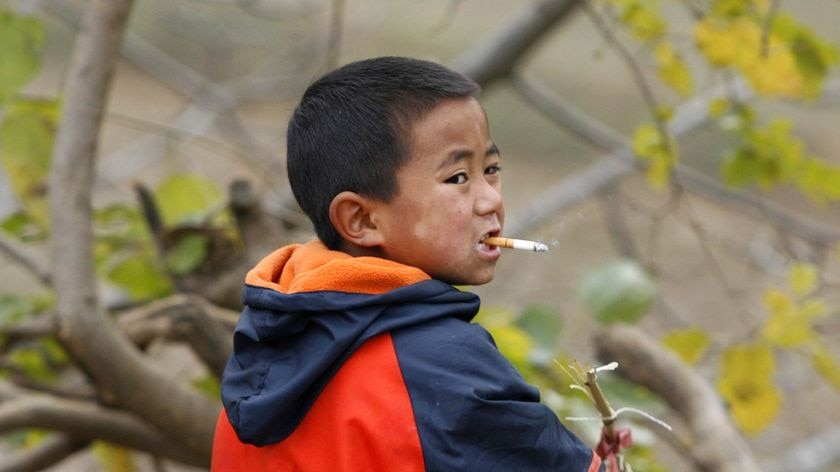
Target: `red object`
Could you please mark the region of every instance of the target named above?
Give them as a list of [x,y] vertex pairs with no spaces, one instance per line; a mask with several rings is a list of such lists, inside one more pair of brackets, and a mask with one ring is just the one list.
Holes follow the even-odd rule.
[[606,463],[606,472],[619,472],[618,463],[616,456],[624,448],[629,448],[632,444],[631,430],[627,429],[622,429],[616,430],[612,438],[607,437],[605,428],[602,432],[601,438],[597,446],[596,451],[597,455],[603,459]]

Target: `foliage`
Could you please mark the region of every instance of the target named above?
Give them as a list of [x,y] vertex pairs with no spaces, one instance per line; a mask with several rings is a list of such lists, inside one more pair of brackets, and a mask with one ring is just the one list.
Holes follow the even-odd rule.
[[134,472],[138,470],[135,464],[133,452],[129,449],[116,445],[102,441],[95,441],[92,447],[94,456],[104,472]]
[[3,72],[0,76],[0,106],[16,93],[34,74],[38,70],[43,46],[45,41],[44,29],[40,20],[34,17],[18,15],[10,11],[0,8],[0,52],[0,68]]
[[[786,289],[770,288],[765,291],[763,303],[768,315],[755,335],[747,339],[725,346],[720,361],[717,385],[722,398],[726,401],[737,424],[744,432],[753,435],[762,432],[772,423],[783,404],[784,399],[773,381],[776,370],[776,359],[780,351],[793,351],[809,358],[815,371],[840,393],[840,366],[814,325],[830,311],[824,298],[817,295],[820,282],[817,268],[811,264],[795,263],[788,268]],[[676,352],[687,364],[694,364],[707,352],[710,341],[709,333],[696,328],[671,331],[662,338],[662,344]]]
[[703,356],[706,352],[710,343],[710,337],[708,333],[698,328],[686,328],[672,331],[663,336],[661,341],[664,346],[677,354],[686,363],[692,365],[696,364]]
[[[734,76],[742,77],[757,94],[765,97],[809,101],[820,97],[825,79],[840,59],[837,48],[789,15],[772,10],[766,0],[714,0],[706,12],[692,14],[694,48],[683,52],[669,40],[668,24],[660,14],[660,2],[649,0],[602,0],[619,24],[625,27],[631,37],[647,46],[656,65],[656,78],[682,98],[689,96],[693,89],[693,74],[683,56],[698,56],[724,79]],[[818,200],[840,200],[840,168],[805,153],[802,143],[792,134],[789,122],[777,119],[764,126],[754,123],[752,106],[733,96],[728,100],[740,126],[726,126],[734,122],[730,115],[723,118],[724,129],[733,135],[733,149],[727,152],[722,165],[724,180],[731,185],[742,186],[755,183],[767,188],[782,183],[791,182],[805,194]],[[655,123],[641,123],[633,134],[633,151],[648,164],[648,176],[653,185],[661,188],[668,182],[670,174],[679,160],[677,146],[667,127],[669,117],[661,113],[663,106],[648,92],[648,105]]]

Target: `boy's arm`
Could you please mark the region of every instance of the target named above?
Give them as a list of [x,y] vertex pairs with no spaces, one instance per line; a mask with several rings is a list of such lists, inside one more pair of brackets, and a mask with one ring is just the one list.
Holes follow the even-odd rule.
[[500,354],[488,333],[481,326],[450,318],[431,324],[392,333],[400,365],[410,395],[427,471],[527,471],[594,472],[599,470],[600,460],[593,451],[562,425],[554,413],[539,401],[539,391],[526,383],[509,362]]

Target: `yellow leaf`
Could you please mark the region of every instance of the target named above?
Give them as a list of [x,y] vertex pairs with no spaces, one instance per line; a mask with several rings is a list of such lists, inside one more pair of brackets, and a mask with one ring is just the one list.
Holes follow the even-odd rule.
[[761,94],[784,97],[797,97],[805,94],[805,81],[789,43],[773,33],[766,37],[759,19],[743,16],[739,16],[729,21],[724,21],[708,17],[696,23],[694,30],[694,39],[698,48],[713,66],[733,67],[740,71],[755,90]]
[[497,325],[487,327],[496,343],[500,352],[522,373],[528,372],[531,367],[529,361],[529,356],[534,346],[532,338],[523,330],[513,325]]
[[632,35],[638,39],[645,41],[649,41],[654,40],[663,36],[667,29],[666,23],[658,12],[653,9],[654,5],[645,5],[652,2],[633,1],[629,4],[622,13],[621,19],[629,28]]
[[811,358],[812,364],[817,372],[821,374],[839,393],[840,391],[840,366],[825,346],[821,343],[815,343]]
[[730,104],[728,100],[723,98],[714,100],[709,103],[708,110],[709,117],[716,118],[720,117],[729,110]]
[[724,24],[720,24],[707,17],[697,22],[695,25],[693,33],[695,42],[698,48],[713,66],[723,67],[732,65],[735,61],[736,53],[738,50],[738,37]]
[[654,124],[642,123],[634,133],[632,144],[634,153],[640,158],[648,162],[647,174],[649,182],[656,188],[663,188],[668,182],[677,158],[668,136],[663,136]]
[[800,297],[805,296],[814,291],[817,285],[818,277],[817,269],[813,264],[797,263],[791,266],[788,271],[788,283],[795,294]]
[[768,345],[736,345],[729,348],[723,353],[718,389],[722,396],[728,403],[734,419],[743,432],[750,434],[759,433],[774,420],[781,404],[781,395],[772,383],[772,377],[775,371],[775,360]]
[[789,296],[777,290],[770,289],[765,293],[764,300],[764,304],[770,313],[793,311],[793,302]]
[[787,295],[771,289],[765,294],[764,303],[770,314],[762,330],[762,336],[768,341],[780,347],[789,348],[797,347],[809,341],[813,340],[816,336],[813,330],[811,321],[813,317],[820,313],[819,304],[806,310],[795,304]]
[[680,330],[675,330],[663,336],[662,341],[663,345],[677,354],[687,363],[691,365],[695,364],[703,355],[706,351],[710,342],[710,337],[705,331],[695,328]]
[[654,55],[659,66],[658,75],[660,79],[684,97],[691,94],[693,86],[691,73],[680,55],[674,49],[670,43],[664,41],[657,44],[654,50]]
[[124,447],[102,441],[94,441],[93,448],[94,455],[104,470],[108,472],[134,472],[137,470],[134,462],[132,450]]

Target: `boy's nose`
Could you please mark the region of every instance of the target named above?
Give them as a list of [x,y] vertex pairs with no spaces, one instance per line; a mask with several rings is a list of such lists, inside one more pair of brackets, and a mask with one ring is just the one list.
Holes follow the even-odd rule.
[[501,213],[503,210],[503,200],[500,188],[497,187],[482,179],[482,184],[477,196],[475,204],[475,210],[478,215],[483,215],[495,213]]

